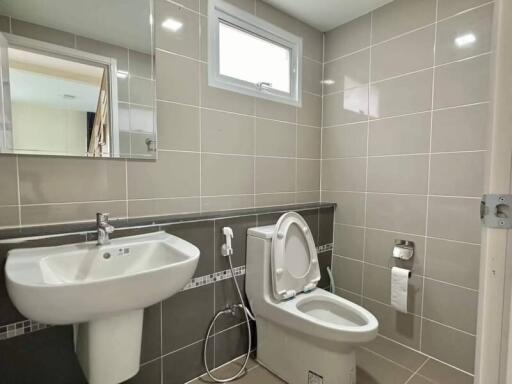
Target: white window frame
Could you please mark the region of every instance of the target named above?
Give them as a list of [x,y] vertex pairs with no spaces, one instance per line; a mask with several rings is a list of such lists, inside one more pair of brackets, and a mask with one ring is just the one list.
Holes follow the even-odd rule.
[[[215,87],[247,95],[301,107],[302,103],[302,38],[292,34],[280,28],[234,6],[223,0],[210,0],[208,14],[208,82],[209,86]],[[222,21],[242,30],[284,47],[290,50],[290,94],[267,87],[264,84],[256,84],[220,74],[219,55],[219,25]],[[260,81],[265,82],[265,78]]]

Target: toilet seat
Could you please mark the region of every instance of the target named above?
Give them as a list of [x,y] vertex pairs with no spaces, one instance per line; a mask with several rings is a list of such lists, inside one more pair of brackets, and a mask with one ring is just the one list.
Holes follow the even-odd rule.
[[273,291],[275,299],[280,301],[289,299],[294,297],[301,292],[307,292],[315,289],[320,278],[320,272],[315,244],[309,227],[304,219],[298,213],[292,212],[288,212],[281,216],[275,227],[272,238],[271,259],[271,271]]
[[298,332],[331,342],[358,343],[368,342],[375,338],[378,330],[378,321],[371,313],[362,307],[347,300],[322,289],[316,289],[314,292],[298,295],[292,299],[283,302],[267,305],[266,312],[269,318],[281,324],[286,324],[287,328],[293,329]]

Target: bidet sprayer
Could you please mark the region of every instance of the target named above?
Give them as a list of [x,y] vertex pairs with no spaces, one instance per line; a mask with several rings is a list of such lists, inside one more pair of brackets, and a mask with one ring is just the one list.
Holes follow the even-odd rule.
[[232,228],[228,227],[223,227],[222,232],[226,239],[226,242],[222,245],[221,250],[221,254],[224,256],[229,256],[233,255],[232,240],[233,236],[233,232]]

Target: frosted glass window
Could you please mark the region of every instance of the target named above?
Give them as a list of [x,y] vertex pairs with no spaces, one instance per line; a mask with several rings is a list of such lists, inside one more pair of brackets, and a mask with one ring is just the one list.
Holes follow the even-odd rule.
[[259,87],[274,89],[286,93],[290,94],[290,83],[291,73],[290,58],[291,54],[290,49],[279,45],[255,35],[221,22],[219,25],[219,58],[220,74],[254,84]]
[[302,39],[278,27],[242,10],[223,0],[209,0],[208,33],[208,85],[234,92],[297,106],[301,106],[302,87],[301,83],[302,75]]

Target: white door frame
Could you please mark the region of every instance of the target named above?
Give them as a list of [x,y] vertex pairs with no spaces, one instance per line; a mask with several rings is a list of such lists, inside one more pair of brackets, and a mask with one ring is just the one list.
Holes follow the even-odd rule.
[[[482,248],[480,270],[480,290],[475,379],[475,384],[501,384],[512,383],[512,318],[511,314],[512,302],[512,230],[486,228],[482,227]],[[488,170],[486,181],[486,193],[508,194],[512,193],[512,53],[512,0],[496,0],[495,7],[492,83],[491,99],[493,103],[489,145]]]

